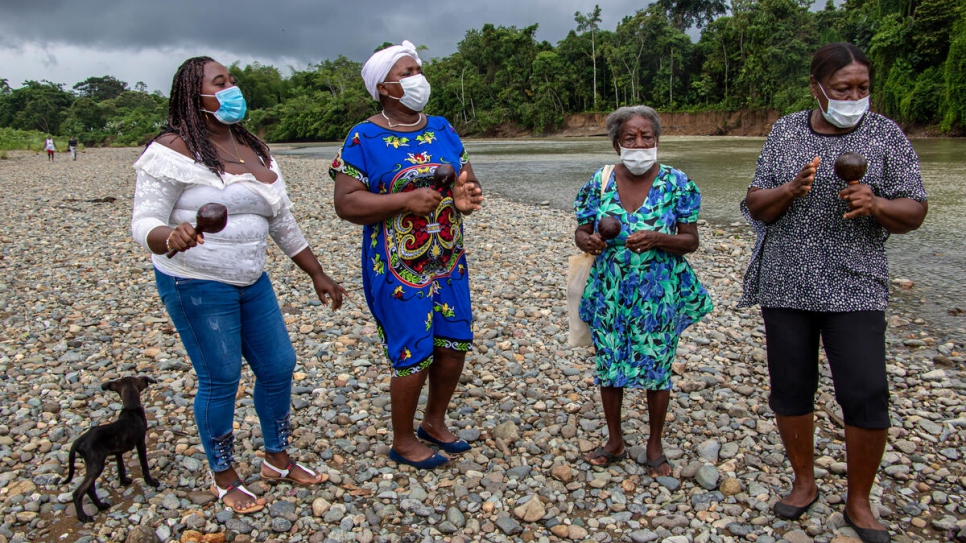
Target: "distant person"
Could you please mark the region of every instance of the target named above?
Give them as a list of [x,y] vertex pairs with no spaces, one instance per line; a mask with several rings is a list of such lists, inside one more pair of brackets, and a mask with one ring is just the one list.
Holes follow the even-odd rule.
[[55,154],[56,150],[53,138],[48,136],[46,139],[44,148],[46,151],[49,161],[53,161]]
[[[199,381],[194,403],[194,415],[213,480],[213,490],[224,505],[242,515],[263,509],[267,501],[246,490],[234,465],[234,409],[244,358],[255,377],[253,396],[265,453],[260,472],[262,479],[308,485],[326,481],[328,477],[294,461],[289,455],[292,382],[296,356],[269,277],[264,270],[268,236],[311,279],[318,298],[334,310],[341,306],[345,290],[328,276],[313,253],[294,218],[283,177],[266,144],[239,124],[246,114],[247,104],[226,67],[210,58],[196,57],[183,62],[173,79],[166,127],[147,147],[134,166],[137,171],[132,223],[133,238],[151,253],[158,292],[180,336]],[[199,207],[210,202],[222,204],[228,208],[227,226],[219,233],[199,234],[192,225]]]
[[75,137],[71,136],[68,142],[68,147],[73,160],[76,161],[77,153],[77,141]]
[[[891,538],[870,507],[870,492],[885,448],[889,425],[889,387],[886,371],[885,336],[889,281],[884,241],[891,235],[917,230],[926,216],[927,206],[917,154],[900,128],[886,117],[869,111],[871,62],[859,48],[849,43],[831,43],[817,50],[810,65],[810,89],[819,107],[782,117],[774,125],[758,159],[755,175],[741,208],[758,233],[739,306],[759,305],[764,322],[771,387],[770,404],[795,477],[790,492],[772,506],[775,515],[785,519],[798,519],[821,497],[814,475],[814,398],[819,382],[818,351],[821,339],[830,367],[837,401],[843,410],[848,475],[844,519],[865,542],[887,542]],[[859,184],[849,185],[835,174],[833,165],[844,152],[859,153],[869,165]]]
[[[599,388],[608,432],[608,440],[584,459],[593,466],[607,466],[628,456],[622,430],[621,414],[624,388],[645,389],[649,420],[649,430],[645,460],[653,476],[670,476],[673,469],[663,451],[662,436],[670,397],[671,371],[681,333],[711,311],[714,304],[684,256],[699,248],[697,223],[701,200],[699,189],[685,173],[656,161],[661,125],[657,111],[647,106],[621,107],[606,117],[606,127],[614,150],[622,160],[605,179],[603,167],[580,189],[573,205],[578,225],[573,236],[577,248],[596,256],[580,306],[580,317],[589,324],[596,355],[594,382]],[[596,227],[606,216],[618,220],[620,231],[614,238],[604,242]]]
[[[459,136],[445,118],[423,114],[431,89],[421,70],[421,62],[414,46],[406,41],[374,53],[361,70],[368,93],[381,104],[381,111],[351,129],[329,172],[335,181],[334,204],[340,218],[363,226],[361,255],[364,291],[391,365],[390,401],[393,438],[389,459],[421,469],[432,469],[448,463],[448,458],[419,442],[419,438],[451,454],[465,453],[472,447],[450,431],[444,418],[473,340],[468,266],[464,248],[463,218],[481,207],[482,192]],[[414,435],[414,420],[423,384],[428,380],[429,386],[423,420]],[[455,181],[451,186],[432,187],[436,170],[449,168],[455,172]]]

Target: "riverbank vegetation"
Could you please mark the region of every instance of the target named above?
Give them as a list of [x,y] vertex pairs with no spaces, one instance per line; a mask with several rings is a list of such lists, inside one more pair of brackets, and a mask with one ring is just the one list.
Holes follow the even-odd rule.
[[[535,38],[538,24],[521,28],[487,24],[467,32],[452,55],[427,60],[423,67],[434,88],[428,111],[448,117],[463,134],[498,134],[511,129],[548,134],[563,128],[566,116],[576,113],[608,111],[620,105],[646,103],[662,111],[686,111],[770,109],[785,113],[815,106],[808,89],[808,67],[813,50],[830,41],[851,41],[863,49],[874,62],[872,108],[907,126],[928,126],[943,134],[962,135],[966,130],[966,0],[847,0],[838,8],[832,0],[814,12],[808,0],[658,0],[646,8],[624,17],[613,30],[601,28],[601,8],[575,13],[574,29],[555,45]],[[86,145],[128,145],[141,143],[157,132],[166,117],[167,99],[160,93],[149,94],[140,82],[133,88],[111,76],[91,77],[67,90],[62,83],[28,81],[15,90],[0,78],[0,128],[76,137]],[[377,111],[377,105],[366,93],[359,75],[362,63],[339,56],[284,75],[276,66],[256,64],[230,67],[249,104],[248,126],[271,142],[340,140],[353,124]],[[698,39],[691,40],[688,30],[700,31]]]

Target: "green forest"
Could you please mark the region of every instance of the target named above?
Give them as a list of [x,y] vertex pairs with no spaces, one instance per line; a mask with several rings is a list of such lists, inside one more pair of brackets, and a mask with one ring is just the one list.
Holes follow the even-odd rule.
[[[464,135],[486,135],[517,128],[544,135],[563,128],[566,115],[585,112],[607,112],[618,106],[644,103],[662,111],[686,111],[775,109],[784,114],[816,105],[808,90],[808,68],[813,51],[831,41],[850,41],[863,49],[873,62],[872,108],[906,126],[924,126],[946,135],[966,134],[966,0],[847,0],[838,8],[832,0],[822,7],[800,0],[658,0],[646,8],[624,16],[614,29],[601,28],[601,8],[575,13],[573,30],[557,44],[535,40],[538,24],[521,28],[486,24],[467,32],[452,55],[424,60],[423,69],[433,88],[427,112],[447,117]],[[11,148],[49,133],[64,138],[74,134],[84,145],[137,145],[156,135],[166,118],[167,98],[161,93],[147,93],[142,82],[132,87],[107,74],[71,86],[47,81],[26,81],[17,89],[0,77],[0,148]],[[278,67],[258,64],[229,66],[249,104],[248,127],[270,142],[340,140],[352,125],[378,111],[378,104],[369,98],[359,74],[362,64],[340,56],[285,74]]]

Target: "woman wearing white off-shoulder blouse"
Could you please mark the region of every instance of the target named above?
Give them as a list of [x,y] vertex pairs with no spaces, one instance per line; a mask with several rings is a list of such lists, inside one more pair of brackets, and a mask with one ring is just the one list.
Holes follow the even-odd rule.
[[[346,291],[326,275],[302,234],[292,214],[283,178],[266,145],[237,123],[245,117],[246,103],[226,67],[205,56],[186,60],[173,79],[167,127],[149,145],[134,166],[137,171],[132,227],[134,238],[151,252],[158,290],[199,378],[193,412],[213,478],[213,490],[227,507],[241,515],[262,510],[266,502],[245,489],[233,465],[233,415],[243,356],[255,375],[254,404],[261,425],[265,454],[261,469],[261,478],[305,485],[323,482],[327,477],[291,460],[288,456],[291,384],[296,358],[273,288],[264,269],[268,235],[311,279],[321,302],[337,310]],[[199,207],[210,202],[226,205],[229,214],[226,228],[216,234],[202,235],[191,224]]]

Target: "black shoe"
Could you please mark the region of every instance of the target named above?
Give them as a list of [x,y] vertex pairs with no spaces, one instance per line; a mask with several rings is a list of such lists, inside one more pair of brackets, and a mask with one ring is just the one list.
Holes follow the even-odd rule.
[[891,543],[891,538],[887,530],[877,530],[857,527],[849,516],[846,510],[843,516],[847,525],[855,531],[860,540],[864,543]]
[[807,512],[809,508],[819,500],[820,493],[816,491],[816,495],[810,503],[800,507],[791,505],[780,502],[776,502],[773,507],[773,512],[780,518],[788,520],[796,520],[803,516]]

